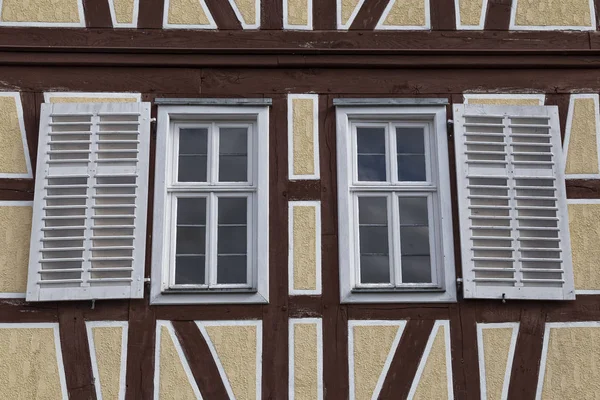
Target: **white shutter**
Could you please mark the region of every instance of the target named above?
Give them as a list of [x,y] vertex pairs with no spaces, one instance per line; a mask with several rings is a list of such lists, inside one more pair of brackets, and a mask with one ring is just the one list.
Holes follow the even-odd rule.
[[41,112],[39,142],[27,294],[27,301],[139,298],[143,296],[148,184],[150,124],[150,103],[95,103],[91,104],[43,104]]
[[493,298],[562,300],[575,298],[573,280],[565,185],[562,165],[563,159],[557,107],[459,105],[454,107],[455,125],[455,145],[461,234],[464,298]]

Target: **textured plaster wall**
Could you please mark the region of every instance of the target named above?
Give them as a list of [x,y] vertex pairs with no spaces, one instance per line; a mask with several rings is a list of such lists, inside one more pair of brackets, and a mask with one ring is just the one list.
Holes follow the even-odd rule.
[[598,173],[598,156],[596,130],[597,118],[594,99],[590,98],[578,98],[573,100],[574,102],[571,128],[569,140],[566,167],[566,174],[594,174]]
[[175,347],[173,340],[167,327],[161,327],[160,356],[159,398],[166,400],[189,400],[196,399],[193,389],[185,371],[181,360]]
[[92,332],[93,338],[101,391],[103,399],[119,399],[121,362],[122,341],[123,327],[93,327]]
[[2,0],[2,11],[1,18],[3,22],[32,22],[55,23],[80,23],[78,0]]
[[539,100],[535,99],[517,98],[471,98],[469,100],[469,104],[487,105],[491,105],[524,106],[539,106],[540,104]]
[[308,25],[308,18],[309,2],[312,0],[287,0],[288,10],[287,16],[289,25]]
[[[256,398],[256,388],[257,326],[237,326],[207,326],[206,330],[219,358],[236,399],[239,400],[248,400]],[[266,360],[270,362],[273,360]]]
[[568,328],[551,328],[549,337],[547,359],[543,385],[542,399],[546,400],[583,399],[600,399],[600,328],[594,327],[570,327]]
[[295,206],[293,209],[293,244],[294,248],[293,252],[294,270],[294,289],[299,290],[317,290],[316,267],[317,263],[316,244],[316,210],[314,206]]
[[590,4],[589,0],[518,0],[517,3],[515,26],[591,26]]
[[63,398],[57,360],[54,328],[0,328],[0,399],[47,400],[54,400]]
[[133,21],[134,4],[134,0],[112,0],[114,5],[116,20],[119,23],[132,23]]
[[293,151],[294,163],[293,161],[294,174],[299,175],[311,175],[315,173],[314,166],[314,129],[313,99],[292,99],[293,115]]
[[137,102],[136,98],[128,97],[119,98],[107,97],[58,97],[50,97],[50,103],[102,103],[125,102]]
[[[23,293],[26,291],[29,255],[29,247],[31,231],[32,211],[32,206],[0,206],[0,293]],[[11,251],[4,251],[9,248]]]
[[341,10],[337,11],[341,13],[341,23],[344,24],[348,23],[349,19],[359,3],[360,0],[341,0]]
[[481,17],[483,4],[483,0],[459,0],[460,21],[462,25],[479,25]]
[[494,400],[502,398],[502,394],[506,369],[513,331],[513,328],[493,328],[482,330],[484,351],[485,371],[487,399]]
[[353,326],[354,344],[353,354],[354,356],[354,366],[355,400],[370,400],[372,396],[388,356],[391,350],[393,342],[398,331],[398,326],[383,326],[365,325],[365,326]]
[[0,119],[2,122],[0,125],[0,173],[10,173],[27,174],[27,169],[25,155],[22,138],[22,134],[17,111],[17,104],[14,97],[4,96],[0,96]]
[[428,357],[414,396],[413,400],[448,399],[448,383],[446,359],[445,332],[445,326],[440,326]]
[[168,23],[171,24],[194,25],[207,25],[211,23],[200,4],[200,0],[170,0],[168,12]]
[[[251,25],[256,23],[256,0],[233,0],[241,14],[244,22],[247,24]],[[221,0],[224,1],[226,0]]]
[[294,400],[313,400],[318,398],[318,387],[317,364],[318,360],[317,347],[321,345],[317,340],[317,324],[297,324],[293,326],[294,332],[294,341],[293,345],[294,357]]
[[383,23],[383,25],[390,26],[424,26],[426,22],[425,13],[425,0],[391,0],[395,2],[387,17]]
[[573,266],[575,288],[581,290],[596,290],[600,289],[600,270],[599,266],[600,256],[600,204],[568,204]]

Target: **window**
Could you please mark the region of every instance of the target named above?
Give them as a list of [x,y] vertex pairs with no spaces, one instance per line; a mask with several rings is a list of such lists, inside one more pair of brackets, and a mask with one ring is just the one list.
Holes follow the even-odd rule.
[[35,193],[27,293],[27,301],[44,301],[142,298],[145,253],[150,131],[150,103],[68,104],[43,104],[41,110]]
[[455,139],[461,232],[464,287],[465,298],[490,298],[562,300],[575,299],[565,188],[562,150],[557,107],[489,106],[455,106]]
[[341,299],[345,302],[455,301],[454,271],[452,247],[452,235],[445,110],[445,106],[436,101],[431,104],[417,107],[402,100],[402,106],[396,105],[394,100],[370,102],[357,106],[355,100],[338,100],[337,115],[340,261]]
[[153,303],[205,303],[266,302],[268,298],[268,260],[267,256],[268,224],[268,108],[252,106],[165,106],[159,106],[159,117],[157,153],[152,298]]

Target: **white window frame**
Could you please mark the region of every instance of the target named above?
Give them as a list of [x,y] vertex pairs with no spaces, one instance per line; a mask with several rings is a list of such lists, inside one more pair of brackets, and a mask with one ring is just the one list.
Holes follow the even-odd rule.
[[[338,105],[336,109],[337,135],[339,234],[340,294],[342,303],[355,303],[432,302],[456,302],[452,218],[448,154],[446,105],[405,106],[376,104],[366,105]],[[379,285],[357,284],[360,271],[358,263],[358,203],[356,195],[350,193],[355,190],[363,196],[375,195],[388,198],[388,222],[390,249],[391,280],[398,279],[398,268],[393,260],[393,252],[400,256],[398,233],[392,232],[391,215],[398,212],[397,207],[390,207],[399,196],[428,197],[430,242],[433,284]],[[421,126],[426,128],[426,148],[427,182],[403,182],[399,185],[394,159],[386,164],[390,170],[387,174],[388,182],[358,182],[355,155],[356,120],[361,125],[387,126],[386,135],[386,152],[390,151],[395,134],[395,126]]]
[[[151,304],[221,304],[244,303],[268,303],[269,261],[268,257],[269,151],[269,111],[267,106],[203,105],[159,105],[158,113],[155,184],[151,297]],[[174,276],[176,205],[175,199],[184,197],[207,198],[206,229],[207,233],[206,270],[207,281],[205,285],[174,285]],[[248,233],[247,238],[248,284],[216,284],[216,239],[217,207],[216,198],[222,194],[228,197],[248,197]],[[218,157],[211,157],[218,153],[218,134],[212,133],[212,141],[210,131],[222,126],[242,126],[249,126],[251,134],[248,143],[248,174],[249,182],[219,183],[217,174]],[[209,127],[207,183],[176,182],[177,170],[178,130],[183,127]]]

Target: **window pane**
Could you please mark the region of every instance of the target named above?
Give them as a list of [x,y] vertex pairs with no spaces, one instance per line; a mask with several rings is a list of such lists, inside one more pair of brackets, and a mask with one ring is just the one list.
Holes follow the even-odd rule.
[[375,128],[357,127],[357,157],[358,181],[387,181],[386,166],[386,161],[385,128]]
[[430,256],[402,256],[402,281],[405,283],[431,283],[432,281],[431,273]]
[[248,128],[220,128],[219,147],[219,182],[248,182],[247,174],[248,164],[247,150],[248,142]]
[[360,254],[360,274],[362,283],[390,283],[389,251],[388,238],[387,209],[387,197],[359,197],[359,232]]
[[176,247],[176,254],[179,255],[185,254],[186,255],[205,255],[205,227],[198,227],[178,226],[177,228]]
[[177,225],[190,225],[195,224],[204,226],[206,223],[206,198],[177,198]]
[[426,176],[425,152],[424,135],[424,128],[404,128],[400,127],[396,129],[398,176],[398,181],[426,181]]
[[402,255],[429,255],[429,228],[425,226],[423,227],[400,227],[401,235],[401,249]]
[[428,218],[429,214],[427,197],[399,197],[399,203],[402,264],[402,279],[403,283],[432,283],[429,235]]
[[426,197],[399,197],[399,207],[401,218],[401,223],[403,226],[414,225],[421,225],[428,226],[428,205]]
[[188,128],[179,130],[179,149],[178,182],[207,182],[207,161],[208,131],[206,128]]
[[243,197],[218,197],[218,242],[217,246],[218,250],[217,265],[217,283],[222,284],[226,284],[247,283],[247,198]]
[[205,256],[177,256],[176,259],[175,280],[175,284],[205,284]]

